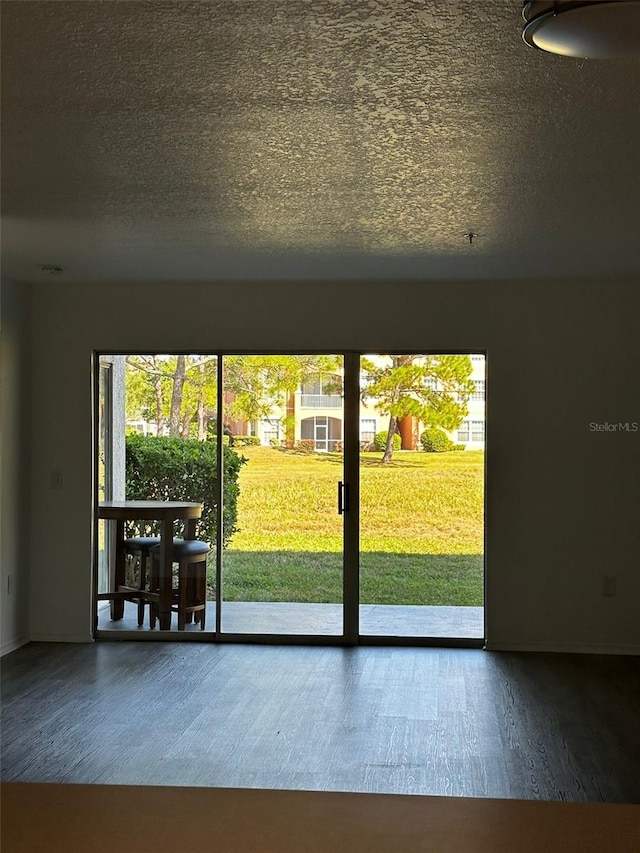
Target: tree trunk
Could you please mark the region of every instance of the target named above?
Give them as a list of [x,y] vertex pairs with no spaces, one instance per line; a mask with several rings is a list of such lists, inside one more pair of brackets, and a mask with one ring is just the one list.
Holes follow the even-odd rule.
[[286,415],[283,421],[285,428],[285,443],[287,448],[293,448],[295,443],[295,395],[289,391],[287,394],[286,411]]
[[[393,440],[395,435],[398,430],[398,417],[394,415],[390,415],[389,425],[386,445],[382,460],[383,464],[392,461],[393,451]],[[406,365],[411,363],[414,357],[413,355],[398,355],[392,357],[392,365],[393,369]],[[398,394],[397,389],[392,402],[397,402]]]
[[203,441],[207,438],[207,428],[208,420],[205,405],[205,365],[203,361],[199,366],[200,378],[200,383],[197,407],[197,434],[198,440]]
[[189,428],[191,423],[192,417],[189,413],[186,413],[183,418],[181,430],[181,434],[183,438],[189,438]]
[[387,440],[384,453],[382,460],[383,463],[387,463],[392,460],[393,450],[393,440],[396,432],[397,422],[397,417],[394,415],[390,415],[390,418],[388,430]]
[[169,434],[173,437],[180,437],[180,417],[183,389],[185,380],[186,366],[186,355],[179,355],[177,358],[176,369],[173,378],[173,384],[169,424]]
[[163,401],[162,384],[162,379],[160,375],[157,375],[154,380],[154,384],[156,407],[156,435],[160,437],[163,433],[164,427]]
[[197,436],[198,440],[203,441],[207,438],[207,433],[208,419],[203,397],[201,396],[198,401],[197,414]]

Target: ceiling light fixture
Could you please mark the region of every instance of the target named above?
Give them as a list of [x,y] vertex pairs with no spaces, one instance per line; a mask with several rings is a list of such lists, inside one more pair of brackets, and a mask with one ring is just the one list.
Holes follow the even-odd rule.
[[640,0],[525,0],[522,12],[524,22],[523,39],[530,46],[555,54],[581,58],[622,58],[640,54]]

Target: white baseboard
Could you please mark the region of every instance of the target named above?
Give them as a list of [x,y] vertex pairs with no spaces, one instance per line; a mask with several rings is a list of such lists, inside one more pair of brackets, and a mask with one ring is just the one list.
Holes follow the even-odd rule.
[[13,651],[28,643],[30,638],[26,637],[19,637],[4,642],[0,647],[0,657]]
[[48,634],[32,634],[30,640],[33,642],[44,642],[67,643],[90,643],[94,642],[94,638],[89,635],[68,635]]
[[487,642],[484,648],[488,651],[510,651],[589,654],[614,655],[640,655],[640,645],[626,644],[611,646],[605,646],[597,644],[535,642],[531,643],[507,642]]

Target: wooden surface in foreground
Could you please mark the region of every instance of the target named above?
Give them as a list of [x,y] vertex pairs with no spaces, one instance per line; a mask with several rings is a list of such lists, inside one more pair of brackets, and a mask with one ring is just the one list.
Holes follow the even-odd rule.
[[425,796],[245,789],[27,783],[4,783],[1,787],[2,824],[0,837],[2,853],[75,853],[112,853],[215,850],[224,853],[385,853],[553,853],[638,853],[640,849],[640,806],[628,805],[434,797]]

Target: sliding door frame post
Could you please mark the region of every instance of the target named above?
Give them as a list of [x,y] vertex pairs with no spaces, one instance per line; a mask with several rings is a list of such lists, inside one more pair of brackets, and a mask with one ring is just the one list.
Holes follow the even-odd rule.
[[360,357],[359,353],[343,353],[344,363],[343,460],[344,467],[343,474],[348,491],[348,507],[343,515],[343,595],[344,639],[347,644],[354,645],[358,643],[359,629],[359,542],[360,466],[359,462],[360,422]]
[[224,533],[223,528],[224,518],[223,511],[224,479],[223,412],[223,356],[218,351],[216,366],[217,383],[216,400],[216,452],[217,480],[216,497],[217,501],[216,514],[216,526],[217,530],[216,541],[216,596],[215,603],[216,623],[215,627],[216,639],[220,639],[222,628],[223,561],[223,549]]

